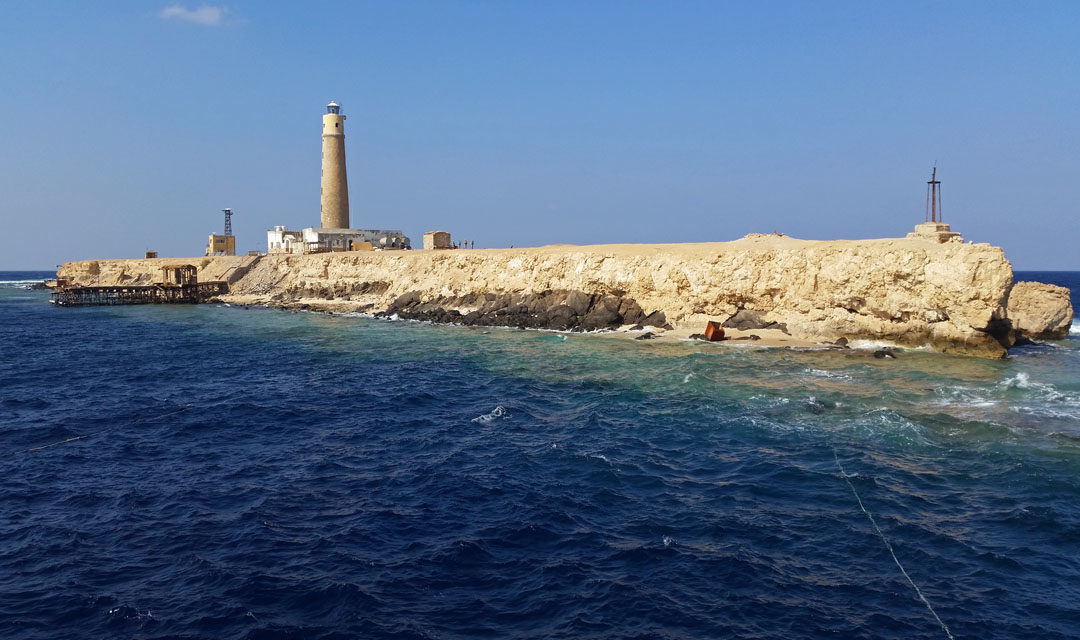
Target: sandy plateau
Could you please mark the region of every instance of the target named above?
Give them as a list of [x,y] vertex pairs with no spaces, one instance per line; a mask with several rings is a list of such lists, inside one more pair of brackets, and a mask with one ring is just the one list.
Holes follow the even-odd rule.
[[984,357],[1002,357],[1018,337],[1055,340],[1067,332],[1073,313],[1065,288],[1024,282],[1012,304],[1013,271],[1001,248],[989,245],[910,238],[822,241],[806,241],[783,236],[753,234],[732,242],[646,245],[559,245],[517,249],[359,252],[264,256],[81,261],[64,264],[59,275],[79,284],[149,284],[158,280],[163,264],[188,263],[199,267],[199,281],[227,279],[231,289],[221,300],[234,303],[348,312],[353,311],[460,324],[575,330],[633,329],[684,338],[703,330],[708,319],[722,322],[732,343],[782,344],[793,346],[864,340]]

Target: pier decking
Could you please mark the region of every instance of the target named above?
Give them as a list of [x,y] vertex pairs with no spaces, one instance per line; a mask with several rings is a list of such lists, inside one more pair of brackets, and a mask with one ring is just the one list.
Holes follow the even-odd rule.
[[229,287],[223,280],[185,285],[169,285],[159,284],[140,286],[80,286],[59,288],[51,294],[51,302],[61,306],[148,304],[164,304],[197,303],[227,292]]

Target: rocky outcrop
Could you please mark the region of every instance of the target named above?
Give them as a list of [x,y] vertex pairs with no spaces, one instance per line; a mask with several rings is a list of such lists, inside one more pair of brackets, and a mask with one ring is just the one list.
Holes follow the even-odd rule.
[[[709,319],[752,329],[779,329],[799,340],[873,339],[909,346],[928,346],[943,352],[1000,357],[1011,342],[1006,308],[1013,272],[1000,247],[920,238],[847,241],[804,241],[781,236],[752,235],[734,242],[667,245],[552,246],[535,248],[464,251],[398,251],[264,256],[232,283],[228,301],[359,311],[442,322],[587,330],[636,325],[700,331]],[[60,274],[99,282],[122,276],[142,281],[145,272],[177,259],[75,262],[64,266]],[[199,280],[238,266],[215,262],[242,258],[194,258],[187,261],[200,267]]]
[[1070,300],[1070,292],[1067,288],[1043,283],[1022,281],[1014,284],[1009,295],[1007,306],[1007,314],[1017,339],[1040,340],[1058,340],[1066,338],[1071,326],[1074,312]]
[[785,333],[788,333],[786,325],[775,321],[766,320],[763,312],[746,309],[739,309],[736,313],[729,318],[723,325],[727,327],[742,330],[769,329],[777,329]]
[[636,301],[617,292],[605,295],[595,295],[580,291],[554,291],[549,290],[536,293],[468,294],[461,296],[442,296],[425,300],[422,291],[411,291],[394,299],[387,309],[376,314],[383,317],[396,316],[407,319],[478,326],[504,326],[565,331],[592,331],[619,328],[623,326],[672,328],[662,311],[644,312]]

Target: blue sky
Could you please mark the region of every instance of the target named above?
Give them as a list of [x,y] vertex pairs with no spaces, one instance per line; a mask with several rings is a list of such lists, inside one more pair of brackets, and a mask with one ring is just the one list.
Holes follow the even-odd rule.
[[439,228],[487,247],[564,243],[720,241],[772,230],[811,239],[902,236],[924,218],[925,182],[934,161],[943,184],[944,219],[968,239],[1002,246],[1017,269],[1080,269],[1080,155],[1080,2],[799,2],[395,2],[315,3],[12,2],[0,5],[0,217],[8,234],[0,268],[49,268],[68,259],[140,256],[147,247],[172,256],[201,255],[208,233],[221,230],[221,207],[232,207],[239,250],[264,249],[266,228],[315,226],[319,221],[320,117],[331,98],[344,106],[352,226],[402,229],[418,243],[423,231]]

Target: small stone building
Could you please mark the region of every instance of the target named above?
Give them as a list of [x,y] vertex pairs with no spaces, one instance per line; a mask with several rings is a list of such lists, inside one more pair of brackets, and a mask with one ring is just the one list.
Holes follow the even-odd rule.
[[189,264],[169,264],[162,267],[162,284],[169,285],[192,285],[197,284],[197,266]]
[[444,231],[430,231],[423,234],[423,250],[444,249],[453,249],[451,241],[451,233]]
[[205,254],[207,256],[235,256],[235,236],[231,235],[210,234],[208,243]]

